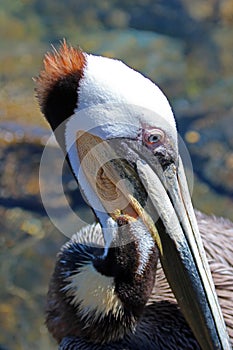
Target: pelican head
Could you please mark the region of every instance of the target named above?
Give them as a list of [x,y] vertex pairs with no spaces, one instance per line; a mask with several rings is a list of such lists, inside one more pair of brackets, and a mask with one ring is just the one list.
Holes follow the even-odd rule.
[[221,349],[230,349],[227,333],[200,237],[179,152],[175,119],[167,98],[154,83],[118,60],[91,55],[70,47],[64,42],[60,50],[47,55],[44,62],[44,67],[37,80],[37,94],[42,111],[53,129],[58,141],[65,153],[73,173],[78,182],[83,195],[94,211],[103,230],[105,255],[117,236],[119,225],[119,216],[142,223],[146,226],[158,248],[161,262],[167,278],[185,317],[201,347],[206,350]]
[[135,332],[138,321],[151,294],[154,285],[156,268],[158,257],[158,250],[155,243],[142,221],[129,221],[124,217],[119,217],[117,221],[119,226],[118,231],[109,248],[107,254],[105,252],[101,226],[97,224],[89,225],[73,236],[69,242],[64,245],[58,255],[48,294],[47,313],[46,321],[48,328],[59,344],[66,337],[71,336],[83,339],[88,343],[99,344],[112,343],[123,339],[128,335]]

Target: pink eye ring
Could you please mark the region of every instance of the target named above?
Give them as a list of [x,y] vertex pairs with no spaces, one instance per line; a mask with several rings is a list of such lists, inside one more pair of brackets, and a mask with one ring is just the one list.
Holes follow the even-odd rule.
[[154,145],[163,142],[164,138],[164,132],[162,130],[158,129],[154,129],[152,130],[151,130],[145,134],[145,142],[151,145]]

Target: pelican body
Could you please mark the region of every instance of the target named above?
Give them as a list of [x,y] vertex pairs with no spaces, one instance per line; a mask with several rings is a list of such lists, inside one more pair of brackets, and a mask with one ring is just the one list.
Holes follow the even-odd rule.
[[[102,251],[88,253],[89,263],[82,255],[85,249],[74,256],[72,247],[62,251],[63,258],[57,263],[49,294],[49,311],[47,322],[49,329],[61,345],[59,349],[94,349],[102,346],[110,349],[122,343],[122,348],[136,349],[130,341],[139,342],[141,335],[145,341],[146,334],[153,339],[151,349],[164,348],[159,339],[165,342],[170,331],[177,343],[171,342],[171,349],[182,349],[179,340],[189,345],[182,348],[213,350],[229,350],[231,346],[211,275],[191,201],[179,152],[174,115],[166,97],[154,83],[118,60],[88,54],[68,46],[65,41],[59,51],[46,55],[43,68],[37,80],[37,95],[41,109],[51,126],[59,144],[63,150],[84,197],[94,212],[101,228],[100,232],[103,238]],[[145,306],[152,291],[158,254],[165,275],[179,306],[165,307],[161,315],[157,305]],[[73,307],[76,313],[69,325],[67,316]],[[78,262],[66,269],[70,262],[68,252]],[[174,335],[173,318],[181,331]],[[94,283],[85,283],[91,271]],[[100,293],[92,293],[95,285],[99,287]],[[146,312],[152,309],[152,320]],[[60,306],[62,297],[65,302],[65,307]],[[71,337],[71,345],[67,344],[67,337]],[[122,229],[125,243],[122,248]],[[56,309],[63,312],[57,316]],[[59,274],[59,266],[64,275]],[[146,322],[150,326],[142,328]]]

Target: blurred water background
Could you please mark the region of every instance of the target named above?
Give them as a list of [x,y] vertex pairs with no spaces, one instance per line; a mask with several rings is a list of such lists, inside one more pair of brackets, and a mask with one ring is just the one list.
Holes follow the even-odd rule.
[[[51,49],[51,44],[57,46],[64,37],[74,46],[80,45],[86,51],[121,59],[156,82],[169,98],[176,115],[179,132],[185,141],[192,158],[195,177],[193,200],[195,207],[207,213],[212,213],[233,219],[233,103],[233,0],[125,0],[98,1],[94,0],[60,0],[56,1],[40,0],[2,0],[0,6],[0,228],[0,345],[9,350],[29,350],[56,349],[56,345],[48,334],[44,324],[44,307],[46,294],[57,251],[66,239],[48,219],[39,194],[38,169],[44,145],[50,134],[48,126],[39,111],[34,95],[34,84],[32,78],[36,76],[41,68],[44,53]],[[76,186],[67,168],[63,168],[63,179],[66,195],[72,206],[84,220],[91,222],[93,218],[81,200]],[[63,215],[58,195],[54,211]],[[50,184],[47,191],[52,196],[56,189]],[[55,171],[57,166],[55,158],[50,160]]]

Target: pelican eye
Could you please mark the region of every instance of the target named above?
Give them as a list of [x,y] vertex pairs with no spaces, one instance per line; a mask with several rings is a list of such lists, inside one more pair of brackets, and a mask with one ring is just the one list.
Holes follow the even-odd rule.
[[160,143],[164,140],[164,134],[162,130],[160,130],[156,129],[156,130],[151,131],[149,135],[147,135],[147,137],[145,141],[149,144],[152,145]]

